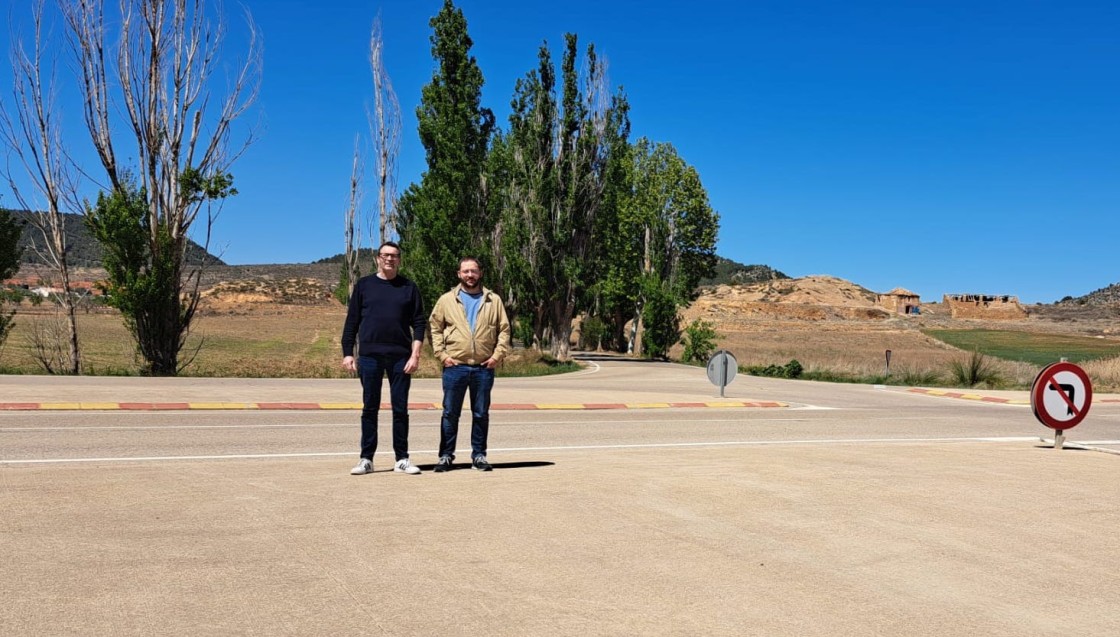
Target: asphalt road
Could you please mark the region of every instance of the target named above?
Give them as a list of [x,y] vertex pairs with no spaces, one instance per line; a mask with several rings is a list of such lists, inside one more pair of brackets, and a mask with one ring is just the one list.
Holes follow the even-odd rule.
[[[1092,450],[1048,448],[1038,437],[1050,435],[1023,404],[937,397],[904,390],[739,377],[727,390],[727,399],[785,407],[650,408],[647,404],[720,401],[700,369],[608,360],[589,373],[548,379],[499,379],[494,402],[536,406],[534,410],[493,411],[489,454],[495,472],[393,474],[387,425],[372,476],[350,477],[358,437],[357,412],[344,410],[0,411],[0,633],[26,635],[392,634],[601,635],[1120,635],[1120,552],[1114,541],[1120,510],[1120,401],[1099,395],[1087,419],[1067,436]],[[0,379],[1,401],[168,400],[356,400],[354,382],[258,382],[146,379]],[[411,458],[424,469],[435,462],[439,412],[418,409],[412,413]],[[438,382],[417,380],[411,399],[438,403]],[[1021,402],[1027,392],[984,392],[985,396]],[[460,434],[461,462],[467,459],[468,413]],[[576,404],[627,405],[611,409],[559,409]]]

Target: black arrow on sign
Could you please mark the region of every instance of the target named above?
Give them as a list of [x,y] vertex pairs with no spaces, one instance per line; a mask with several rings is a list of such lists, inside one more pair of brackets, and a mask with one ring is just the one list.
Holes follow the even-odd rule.
[[1066,399],[1067,407],[1067,415],[1074,415],[1074,404],[1076,388],[1073,384],[1059,384],[1055,383],[1054,379],[1050,379],[1050,383],[1048,389],[1052,391],[1060,391],[1069,398]]

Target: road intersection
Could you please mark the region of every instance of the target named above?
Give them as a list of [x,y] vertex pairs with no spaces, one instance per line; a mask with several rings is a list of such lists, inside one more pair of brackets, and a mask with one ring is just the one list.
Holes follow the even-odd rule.
[[[490,439],[493,473],[393,474],[389,455],[377,454],[373,475],[349,477],[357,436],[357,412],[341,409],[259,409],[139,410],[42,409],[0,411],[0,563],[5,564],[0,622],[8,634],[487,634],[968,635],[1111,635],[1120,633],[1120,553],[1112,540],[1120,518],[1120,456],[1068,448],[1081,440],[1105,450],[1120,448],[1120,403],[1102,394],[1060,452],[1038,441],[1050,434],[1021,402],[1026,392],[981,392],[983,400],[892,388],[738,377],[721,400],[700,367],[599,359],[589,371],[568,376],[498,380],[494,401],[525,408],[494,411]],[[0,378],[1,403],[352,403],[357,381]],[[427,470],[435,460],[439,411],[414,410],[410,440],[414,462]],[[438,381],[417,379],[412,400],[438,404]]]

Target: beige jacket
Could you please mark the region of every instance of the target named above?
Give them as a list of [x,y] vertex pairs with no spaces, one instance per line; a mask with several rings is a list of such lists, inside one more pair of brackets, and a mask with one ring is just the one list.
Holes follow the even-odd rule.
[[440,297],[434,307],[429,320],[433,350],[441,362],[451,358],[462,364],[477,365],[492,357],[499,362],[511,351],[511,327],[501,298],[487,288],[483,287],[483,301],[478,313],[474,332],[470,330],[464,306],[458,295],[462,286],[457,286]]

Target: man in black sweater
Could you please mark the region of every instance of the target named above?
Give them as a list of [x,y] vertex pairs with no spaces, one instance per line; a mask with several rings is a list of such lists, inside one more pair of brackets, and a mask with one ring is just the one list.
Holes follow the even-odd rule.
[[[399,245],[393,242],[385,242],[378,249],[378,273],[358,279],[351,294],[341,340],[344,369],[359,374],[363,390],[360,460],[351,471],[351,475],[364,475],[373,472],[372,459],[378,443],[378,413],[381,402],[382,379],[388,375],[392,413],[392,431],[395,459],[394,472],[418,474],[421,470],[410,463],[408,449],[408,432],[409,428],[408,399],[412,373],[418,369],[420,352],[427,322],[419,289],[411,280],[399,275],[401,252]],[[355,358],[355,343],[360,354]]]

